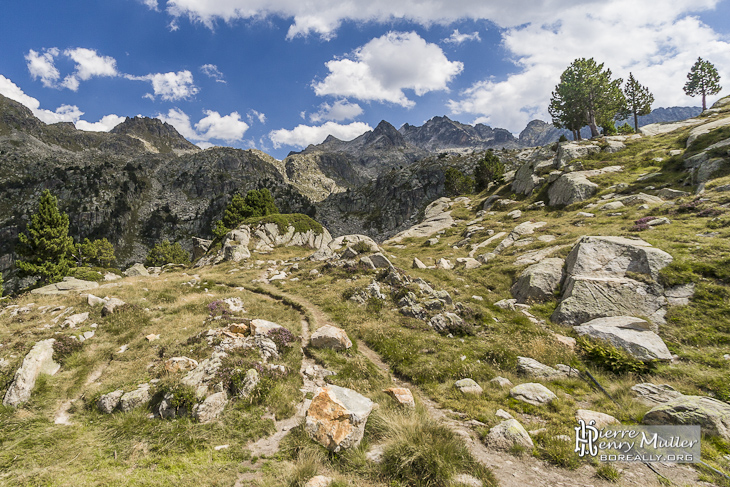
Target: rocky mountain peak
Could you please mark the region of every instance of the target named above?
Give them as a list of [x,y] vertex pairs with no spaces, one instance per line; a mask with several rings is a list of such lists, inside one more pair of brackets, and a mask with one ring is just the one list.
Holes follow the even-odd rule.
[[184,151],[196,151],[200,149],[182,136],[171,124],[162,121],[156,118],[142,117],[137,116],[133,118],[127,117],[125,121],[113,128],[110,132],[115,134],[126,135],[137,138],[149,143],[159,152]]
[[403,137],[393,125],[383,119],[372,132],[365,134],[365,138],[363,144],[364,148],[373,149],[386,149],[397,148],[406,146],[406,141]]
[[40,128],[43,124],[32,114],[31,110],[20,103],[4,96],[0,94],[0,134],[11,129],[29,131]]

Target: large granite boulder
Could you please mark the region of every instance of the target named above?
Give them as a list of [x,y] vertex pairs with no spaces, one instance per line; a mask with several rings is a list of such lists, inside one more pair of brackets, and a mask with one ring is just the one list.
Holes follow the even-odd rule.
[[649,329],[651,325],[644,320],[628,316],[615,316],[595,319],[574,328],[579,335],[607,342],[617,348],[626,351],[637,360],[648,362],[656,360],[665,361],[671,360],[672,356],[663,340],[655,333]]
[[596,183],[591,182],[588,178],[593,177],[612,172],[617,172],[622,170],[621,166],[610,166],[600,169],[585,171],[578,171],[565,173],[559,176],[550,186],[548,190],[549,206],[565,206],[588,199],[596,194],[598,187]]
[[576,377],[580,374],[578,370],[563,364],[557,364],[555,368],[546,365],[532,358],[518,356],[517,371],[527,376],[543,380],[552,380],[564,378],[571,376]]
[[722,438],[726,441],[730,441],[730,404],[705,396],[695,396],[683,395],[656,406],[646,413],[642,421],[644,424],[657,425],[700,425],[703,433]]
[[584,157],[588,155],[597,153],[601,151],[600,146],[593,144],[582,144],[578,142],[568,142],[559,144],[557,152],[554,160],[553,167],[557,169],[561,169],[567,165],[567,163],[575,159]]
[[53,345],[56,339],[48,339],[37,342],[26,356],[23,361],[20,368],[16,372],[14,378],[3,399],[3,406],[16,407],[29,400],[37,379],[40,374],[54,375],[60,368],[60,364],[53,361]]
[[150,275],[148,271],[143,264],[139,263],[135,263],[135,264],[124,271],[125,276],[130,277],[136,277],[140,276],[145,277]]
[[305,430],[311,438],[329,450],[336,453],[357,446],[363,438],[365,426],[370,413],[374,407],[374,403],[369,399],[353,390],[333,385],[318,389],[306,413]]
[[[646,316],[656,323],[663,323],[667,301],[664,295],[664,289],[656,281],[660,270],[673,261],[672,256],[642,240],[608,236],[584,236],[575,245],[566,259],[565,269],[566,273],[561,301],[552,316],[553,322],[575,325],[597,318],[609,316]],[[633,279],[641,276],[641,280]]]
[[563,278],[563,267],[564,263],[563,259],[555,258],[547,258],[538,263],[530,266],[522,272],[510,291],[518,303],[525,303],[533,301],[538,302],[548,301],[554,297],[554,293],[558,290]]

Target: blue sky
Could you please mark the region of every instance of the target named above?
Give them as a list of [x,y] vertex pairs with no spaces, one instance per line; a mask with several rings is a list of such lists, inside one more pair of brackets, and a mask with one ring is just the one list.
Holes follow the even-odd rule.
[[724,85],[730,86],[730,0],[514,0],[508,3],[500,0],[371,0],[366,3],[350,0],[29,0],[3,4],[0,24],[0,92],[27,105],[44,122],[71,121],[82,130],[108,130],[127,116],[157,116],[171,123],[189,139],[203,147],[215,145],[262,149],[281,160],[287,153],[321,141],[330,133],[349,140],[385,119],[398,127],[405,123],[419,125],[433,116],[444,115],[466,123],[482,122],[518,133],[532,118],[548,120],[547,104],[562,71],[577,57],[593,57],[625,80],[630,72],[656,95],[655,106],[696,106],[701,102],[682,94],[686,73],[699,55],[716,65]]

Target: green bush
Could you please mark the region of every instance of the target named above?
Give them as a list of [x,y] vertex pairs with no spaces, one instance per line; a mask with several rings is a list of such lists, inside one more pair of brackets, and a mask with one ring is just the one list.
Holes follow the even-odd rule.
[[602,126],[603,131],[603,135],[608,136],[616,135],[617,134],[617,130],[613,121],[608,122]]
[[473,193],[474,189],[474,180],[467,176],[457,169],[452,167],[448,167],[445,172],[445,190],[448,196],[454,196]]
[[245,197],[238,193],[233,196],[226,209],[222,219],[215,222],[213,230],[213,234],[219,238],[226,234],[231,229],[235,229],[246,219],[262,217],[267,215],[278,214],[279,211],[271,194],[268,189],[264,188],[260,190],[254,190],[248,191]]
[[146,266],[160,266],[171,263],[178,264],[190,264],[190,256],[180,245],[178,241],[172,244],[167,240],[164,241],[154,246],[150,251],[147,256],[145,263]]
[[116,260],[114,248],[106,238],[90,241],[87,237],[83,242],[75,246],[76,252],[74,256],[79,266],[86,265],[85,264],[102,267],[109,267],[113,265]]
[[558,143],[567,142],[568,140],[565,134],[563,134],[559,137],[558,142]]
[[646,373],[652,369],[652,363],[645,363],[634,358],[626,352],[618,349],[607,342],[592,340],[584,336],[577,339],[577,344],[581,353],[586,360],[606,370],[617,374],[630,373]]
[[476,190],[480,191],[486,189],[490,183],[494,182],[499,184],[503,181],[505,168],[504,165],[494,153],[492,150],[487,150],[483,158],[478,161],[474,173]]
[[627,123],[624,123],[624,124],[618,127],[617,129],[618,133],[624,135],[633,134],[634,132],[634,128]]

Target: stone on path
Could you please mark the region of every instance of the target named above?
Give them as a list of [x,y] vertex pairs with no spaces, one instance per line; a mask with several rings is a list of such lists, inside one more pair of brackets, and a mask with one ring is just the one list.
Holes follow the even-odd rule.
[[510,391],[510,396],[520,401],[537,406],[541,406],[549,403],[558,398],[553,392],[543,385],[538,383],[525,383],[513,387]]
[[515,419],[508,419],[491,428],[486,438],[486,444],[493,448],[501,450],[509,450],[515,446],[521,446],[531,451],[534,445],[528,433],[520,423]]
[[369,399],[353,390],[333,385],[318,389],[306,413],[305,430],[310,437],[329,450],[335,453],[357,446],[363,438],[365,425],[369,415],[375,404]]
[[415,403],[413,395],[410,389],[406,388],[396,387],[392,387],[382,391],[392,396],[398,403],[400,405],[411,408],[415,408]]
[[316,348],[329,348],[335,350],[345,350],[352,347],[352,343],[343,329],[330,325],[326,325],[316,330],[312,335],[310,339],[310,344]]
[[25,357],[20,367],[16,372],[14,378],[3,399],[3,406],[16,407],[29,400],[37,379],[41,373],[50,375],[54,375],[60,368],[60,364],[53,361],[53,345],[56,340],[51,338],[37,342]]

